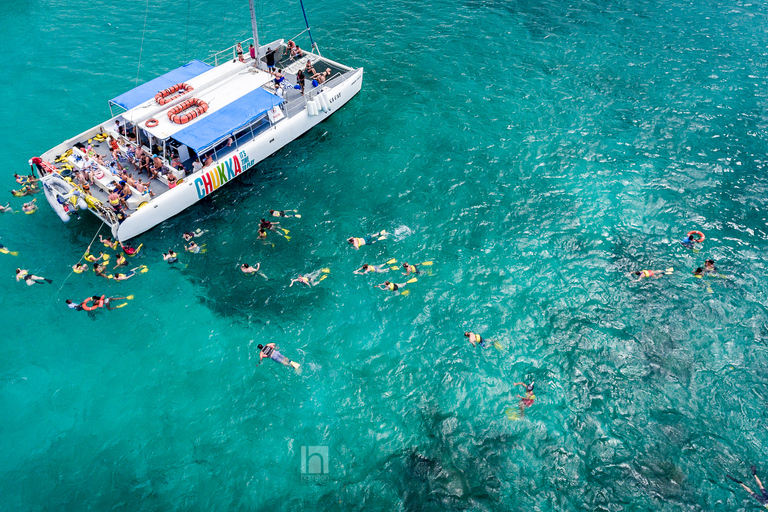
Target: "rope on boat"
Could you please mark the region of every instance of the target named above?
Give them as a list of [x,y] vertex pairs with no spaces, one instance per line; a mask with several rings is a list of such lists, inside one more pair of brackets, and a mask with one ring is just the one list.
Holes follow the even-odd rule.
[[[106,223],[102,221],[102,223],[94,236],[89,244],[88,248],[81,258],[78,260],[77,265],[84,259],[85,254],[89,253],[92,245],[99,234],[101,230]],[[63,281],[61,286],[57,292],[57,294],[60,292],[66,282],[69,278],[74,272],[73,269],[68,276]]]
[[149,0],[147,0],[146,4],[145,15],[144,26],[140,48],[140,53],[138,63],[137,75],[136,80],[136,85],[138,85],[141,61],[143,50],[143,46],[146,30],[146,25],[148,14]]

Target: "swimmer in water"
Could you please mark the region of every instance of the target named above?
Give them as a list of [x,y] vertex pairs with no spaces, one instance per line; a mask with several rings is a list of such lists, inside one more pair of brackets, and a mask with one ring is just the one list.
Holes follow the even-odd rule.
[[10,254],[14,256],[18,255],[18,252],[14,251],[10,251],[8,248],[1,244],[0,245],[0,253],[5,254]]
[[185,241],[189,241],[193,238],[202,236],[205,233],[207,233],[207,230],[202,230],[198,228],[193,232],[186,232],[182,235]]
[[65,302],[68,308],[74,310],[78,311],[82,311],[83,309],[82,305],[80,304],[74,303],[72,300],[68,299]]
[[33,213],[38,210],[37,209],[36,200],[35,198],[33,201],[26,203],[23,204],[22,210],[26,213]]
[[118,241],[112,241],[110,237],[103,238],[100,234],[99,236],[100,242],[106,247],[113,250],[116,250],[119,243]]
[[4,206],[0,205],[0,213],[4,213],[8,212],[13,213],[13,210],[9,203],[8,203]]
[[522,418],[525,414],[525,409],[533,405],[536,397],[533,391],[534,389],[534,381],[529,386],[522,382],[517,382],[513,385],[518,386],[516,385],[524,386],[526,390],[525,396],[517,395],[521,400],[519,405],[520,415]]
[[378,241],[385,240],[389,234],[384,230],[378,233],[369,234],[362,238],[356,237],[351,237],[347,240],[349,245],[350,243],[354,248],[359,250],[360,247],[366,245],[370,245]]
[[319,275],[328,273],[330,269],[320,269],[318,270],[306,275],[300,275],[295,279],[291,280],[290,288],[295,283],[299,283],[304,284],[311,287],[317,285],[321,281],[325,279],[325,275],[321,276]]
[[694,239],[694,235],[690,234],[688,234],[680,241],[681,245],[688,249],[694,249],[695,240]]
[[373,265],[363,264],[360,268],[354,271],[355,274],[362,275],[366,274],[370,272],[379,273],[384,273],[389,271],[389,267],[385,264],[377,265]]
[[260,222],[260,229],[263,230],[270,230],[275,231],[279,225],[279,223],[277,222],[272,222],[268,221],[263,218],[262,218]]
[[80,274],[80,273],[87,272],[89,267],[85,264],[81,263],[76,263],[72,268],[73,272]]
[[265,346],[261,344],[257,346],[260,351],[259,358],[259,363],[264,357],[271,359],[276,362],[282,364],[286,366],[291,366],[298,370],[299,364],[292,361],[283,355],[278,351],[275,343],[270,343]]
[[[291,218],[295,217],[300,219],[301,215],[295,214],[298,210],[284,210],[278,211],[270,209],[269,211],[270,215],[275,216],[273,217]],[[294,214],[292,215],[285,213],[288,212],[294,212]]]
[[396,294],[400,294],[399,290],[407,285],[407,283],[394,283],[386,281],[382,284],[377,285],[381,290],[386,291],[391,291]]
[[111,301],[124,300],[130,300],[134,297],[132,295],[127,297],[112,297],[104,299],[104,306],[106,306],[107,310],[112,310],[120,308],[128,304],[127,303],[119,304],[113,307],[111,305]]
[[30,274],[27,270],[17,268],[15,277],[17,282],[19,282],[23,279],[25,283],[29,286],[31,286],[41,281],[44,281],[50,284],[52,280]]
[[640,281],[644,279],[653,278],[658,278],[664,275],[672,274],[673,270],[672,268],[664,270],[646,270],[633,272],[633,275],[638,277],[637,281]]
[[112,278],[108,275],[104,273],[104,266],[98,263],[94,263],[93,265],[94,273],[95,275],[106,279]]
[[185,250],[193,253],[196,254],[200,253],[202,249],[202,247],[198,245],[193,241],[191,241],[188,246],[185,247]]
[[259,228],[258,231],[258,238],[263,240],[267,238],[267,233],[265,229],[261,228]]
[[754,492],[746,485],[741,481],[734,478],[730,475],[726,475],[729,479],[738,484],[750,494],[762,507],[768,508],[768,492],[764,487],[762,483],[756,474],[756,468],[753,464],[750,468],[751,473],[754,477],[760,491],[760,496]]
[[259,264],[258,262],[256,267],[251,266],[250,264],[245,263],[240,266],[242,272],[246,274],[253,274],[257,272],[260,268],[260,262]]
[[481,335],[470,332],[464,332],[464,336],[469,338],[469,340],[473,347],[479,345],[484,348],[490,345],[490,341],[482,339]]
[[717,268],[715,266],[715,262],[711,259],[707,259],[705,262],[704,273],[712,273],[717,272]]
[[177,253],[170,249],[169,250],[167,254],[163,254],[163,259],[169,263],[170,264],[178,262],[178,260]]
[[408,275],[412,273],[419,274],[420,274],[420,270],[415,265],[411,265],[406,262],[405,261],[402,265],[402,266],[405,271],[402,275]]
[[94,256],[87,251],[84,255],[84,259],[90,263],[96,262],[102,259],[104,256],[103,252],[99,253],[98,257]]
[[116,268],[127,265],[127,260],[123,254],[119,253],[118,253],[116,257],[116,264],[114,268]]

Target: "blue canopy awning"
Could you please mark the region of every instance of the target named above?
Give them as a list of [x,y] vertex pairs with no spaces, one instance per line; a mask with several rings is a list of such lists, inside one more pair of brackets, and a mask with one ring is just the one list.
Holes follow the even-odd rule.
[[129,110],[154,97],[157,93],[176,84],[184,82],[189,79],[198,76],[212,68],[213,67],[199,60],[193,60],[187,64],[158,77],[118,96],[109,102],[128,110]]
[[282,103],[283,99],[261,88],[248,93],[222,108],[204,116],[189,127],[181,130],[173,135],[174,139],[191,148],[198,153],[209,148],[222,139],[229,136],[246,127],[273,107]]

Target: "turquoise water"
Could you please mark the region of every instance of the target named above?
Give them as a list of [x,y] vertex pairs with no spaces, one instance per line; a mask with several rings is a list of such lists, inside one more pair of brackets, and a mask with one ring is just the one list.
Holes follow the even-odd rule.
[[[0,353],[0,496],[3,510],[670,510],[755,510],[758,504],[724,475],[748,481],[750,462],[768,480],[766,257],[766,61],[768,5],[742,2],[348,2],[321,0],[306,5],[320,49],[333,59],[366,68],[364,90],[340,112],[241,179],[138,239],[145,247],[130,263],[147,264],[150,271],[124,283],[68,273],[100,226],[93,217],[64,226],[44,204],[36,215],[0,214],[0,241],[20,255],[0,255],[0,275],[6,276],[0,318],[9,330]],[[138,72],[141,82],[248,36],[247,1],[150,2],[144,34],[145,4],[73,0],[0,4],[6,67],[0,91],[7,189],[30,157],[108,118],[107,100],[132,87]],[[383,261],[434,262],[404,296],[392,296],[372,287],[390,276],[352,275],[361,264]],[[297,4],[260,4],[262,40],[292,35],[303,29]],[[102,294],[136,296],[126,308],[89,315],[66,310],[63,300]],[[291,240],[271,235],[267,245],[254,239],[259,218],[274,207],[298,209],[303,218],[283,220]],[[160,253],[181,246],[183,230],[205,228],[206,254],[182,254],[182,267],[163,264]],[[517,407],[515,382],[536,380],[537,401],[522,420],[508,421],[504,410]],[[301,375],[259,358],[255,344],[272,341],[303,366]],[[302,446],[327,447],[327,473],[302,475]],[[388,240],[355,252],[344,239],[383,229],[396,234]],[[461,334],[468,329],[501,341],[506,350],[472,349]],[[288,285],[291,277],[327,267],[330,276],[313,289]],[[22,286],[11,277],[18,266],[54,280],[53,285]],[[672,268],[675,274],[637,285],[629,280],[630,270]],[[693,228],[708,235],[700,253],[686,251],[676,241]],[[689,272],[712,257],[726,278],[694,279]],[[243,277],[237,265],[259,261],[265,276]]]

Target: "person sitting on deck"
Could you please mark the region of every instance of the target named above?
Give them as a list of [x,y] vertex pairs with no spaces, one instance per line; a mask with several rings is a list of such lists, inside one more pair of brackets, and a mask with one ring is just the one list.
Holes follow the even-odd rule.
[[146,171],[148,176],[152,177],[151,169],[152,161],[148,154],[143,154],[140,158],[138,168],[138,172],[140,175],[142,171]]
[[177,179],[175,175],[171,172],[168,172],[166,176],[169,190],[170,189],[175,187],[177,183]]
[[193,163],[192,166],[192,173],[195,173],[203,169],[203,165],[198,157]]
[[307,60],[306,63],[304,73],[305,71],[305,75],[307,75],[311,77],[312,75],[316,74],[316,72],[310,60]]
[[212,164],[213,162],[213,158],[211,154],[209,153],[206,157],[203,166],[206,167]]
[[158,155],[153,155],[153,166],[150,170],[151,174],[151,178],[158,178],[158,173],[162,174],[163,167],[163,163],[161,159]]

